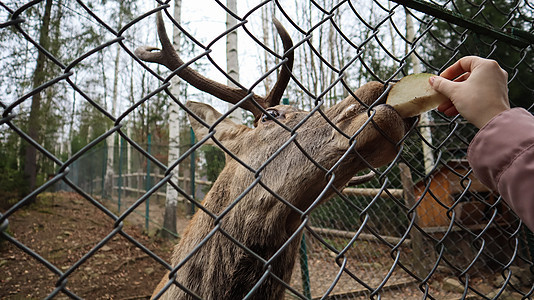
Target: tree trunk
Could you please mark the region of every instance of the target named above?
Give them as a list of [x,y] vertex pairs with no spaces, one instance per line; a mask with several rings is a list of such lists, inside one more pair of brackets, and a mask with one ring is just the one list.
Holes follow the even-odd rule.
[[[422,137],[430,144],[432,144],[432,135],[431,130],[429,126],[430,122],[430,112],[425,112],[421,114],[419,124],[419,129]],[[433,154],[431,147],[426,144],[425,141],[421,141],[423,150],[424,160],[425,173],[429,174],[433,168],[435,162]],[[415,32],[412,18],[408,10],[405,7],[406,21],[406,34],[408,42],[413,44],[415,38]],[[421,65],[419,59],[413,52],[410,56],[413,66],[413,73],[421,73]],[[412,44],[412,48],[414,45]]]
[[[269,21],[267,17],[268,13],[268,9],[267,5],[263,5],[261,9],[262,28],[263,36],[263,43],[266,45],[270,44],[269,43]],[[264,51],[264,64],[263,69],[266,74],[269,70],[269,57],[270,55],[268,51]],[[265,94],[266,96],[269,92],[271,88],[272,83],[270,76],[265,78],[264,82],[265,90]]]
[[[41,125],[40,114],[42,98],[41,92],[32,95],[31,107],[28,125],[28,136],[38,143],[41,142],[40,130]],[[29,191],[30,193],[36,188],[37,168],[37,149],[31,145],[27,145],[25,151],[25,160],[24,173],[27,179]],[[49,50],[50,38],[50,24],[51,16],[52,0],[46,0],[45,5],[45,9],[40,30],[40,35],[39,42],[42,47]],[[42,52],[38,52],[37,61],[32,80],[32,86],[34,89],[43,84],[46,78],[46,57]]]
[[[107,147],[107,159],[106,166],[105,185],[105,189],[104,196],[113,196],[113,181],[114,171],[113,167],[114,157],[114,150],[117,138],[117,134],[112,134],[106,139]],[[118,98],[118,83],[120,68],[120,59],[121,47],[117,43],[116,48],[116,52],[114,64],[114,69],[113,90],[111,110],[111,115],[115,116],[117,108]],[[120,3],[118,24],[117,28],[121,28],[123,19],[122,6],[122,0]]]
[[[180,156],[180,107],[172,100],[169,106],[169,138],[168,161],[168,166],[172,165]],[[164,230],[161,231],[161,236],[167,238],[174,238],[177,234],[177,217],[176,212],[177,208],[178,194],[177,190],[169,184],[167,184],[164,216],[163,225]],[[173,42],[175,50],[179,52],[180,48],[180,31],[175,25],[173,28]],[[180,94],[179,81],[178,77],[174,76],[172,79],[171,92],[177,99]],[[175,0],[174,13],[174,18],[179,24],[181,21],[181,0]],[[171,181],[178,185],[179,165],[177,165],[173,171],[173,175]]]
[[[237,29],[228,33],[226,37],[226,51],[227,69],[227,73],[230,77],[236,81],[239,81],[239,73],[238,50],[238,38]],[[236,109],[230,114],[230,118],[235,122],[242,123],[243,118],[241,109]],[[237,24],[237,20],[231,15],[227,14],[226,28],[229,29],[233,27]],[[234,13],[237,13],[237,4],[236,0],[227,0],[227,8]],[[232,87],[237,87],[232,81],[228,79],[227,84]],[[230,109],[235,105],[228,103],[228,109]]]
[[[429,243],[425,240],[424,235],[414,226],[411,230],[410,234],[411,242],[410,246],[413,254],[411,262],[415,274],[422,278],[430,271],[429,267],[434,265],[435,259],[436,259],[434,253],[431,249],[427,251]],[[400,175],[404,193],[404,197],[406,206],[411,209],[414,208],[412,212],[413,216],[414,224],[418,224],[419,222],[417,211],[415,208],[416,202],[416,198],[414,192],[415,185],[414,185],[410,169],[405,163],[399,163]]]
[[[330,61],[333,65],[336,59],[335,54],[335,48],[338,43],[336,43],[335,30],[333,25],[329,23],[328,40],[328,45],[330,57]],[[337,95],[336,90],[337,89],[333,88],[328,92],[328,98],[329,98],[327,102],[328,107],[329,107],[333,106],[336,102]],[[336,79],[337,75],[333,70],[328,70],[329,74],[330,72],[330,77],[327,83],[328,85],[333,83]]]

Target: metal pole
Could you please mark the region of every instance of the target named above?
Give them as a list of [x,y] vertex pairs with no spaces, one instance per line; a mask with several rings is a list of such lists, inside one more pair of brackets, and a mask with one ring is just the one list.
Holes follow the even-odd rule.
[[[309,272],[306,241],[305,238],[305,234],[303,234],[302,237],[299,252],[300,256],[301,274],[304,295],[307,299],[311,299],[311,290]],[[289,98],[282,98],[282,104],[289,105]]]
[[[93,191],[94,179],[95,173],[94,166],[90,166],[90,171],[89,182],[90,186],[89,191],[90,189],[90,195],[93,196],[94,196]],[[93,155],[92,153],[89,155]]]
[[[145,226],[147,234],[148,234],[149,226],[149,202],[150,198],[147,198],[147,199],[145,203]],[[150,177],[150,159],[147,158],[147,170],[145,184],[146,182],[146,189],[147,193],[149,191],[151,186]],[[149,133],[148,135],[148,139],[147,152],[150,156],[151,152],[151,134]]]
[[310,282],[309,271],[307,253],[307,248],[306,244],[305,235],[303,234],[302,236],[301,243],[299,251],[300,255],[301,273],[302,282],[303,286],[303,291],[304,295],[307,299],[311,299],[311,293]]
[[[191,154],[190,165],[190,172],[191,176],[190,180],[191,184],[191,196],[194,201],[195,197],[195,152],[194,150]],[[193,146],[195,142],[195,135],[193,130],[191,126],[190,131],[190,136],[191,146]],[[193,202],[191,204],[191,215],[195,213],[195,206]]]
[[120,144],[119,160],[119,164],[118,169],[119,167],[118,173],[119,171],[118,178],[118,212],[120,215],[121,207],[121,201],[122,181],[122,164],[124,145],[124,138],[121,137]]
[[[101,182],[101,197],[102,201],[104,200],[105,192],[105,180],[107,165],[107,148],[100,151],[104,151],[103,163],[102,167]],[[107,147],[110,147],[110,145],[107,145]]]

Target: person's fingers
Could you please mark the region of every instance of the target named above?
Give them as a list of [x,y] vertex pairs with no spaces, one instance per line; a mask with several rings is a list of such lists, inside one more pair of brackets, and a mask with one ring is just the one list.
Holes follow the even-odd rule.
[[452,98],[452,95],[455,90],[455,86],[460,83],[456,83],[445,78],[438,76],[433,76],[429,78],[429,82],[433,89],[439,92],[444,95],[450,99]]
[[507,80],[509,75],[508,72],[502,69],[503,75],[506,79]]
[[459,114],[459,113],[456,108],[450,100],[448,101],[443,103],[439,105],[437,109],[441,112],[448,116],[454,116]]
[[453,103],[449,100],[445,102],[440,104],[437,108],[438,111],[443,112],[450,108],[450,107],[454,107]]
[[456,107],[453,106],[444,111],[443,112],[445,115],[450,117],[458,115],[459,113],[456,108]]
[[467,72],[471,72],[476,61],[481,58],[471,56],[465,56],[467,57],[463,57],[457,61],[452,65],[442,72],[440,75],[441,76],[450,80],[452,80]]
[[469,72],[467,72],[463,74],[453,80],[455,82],[461,82],[466,81],[469,77],[471,73]]

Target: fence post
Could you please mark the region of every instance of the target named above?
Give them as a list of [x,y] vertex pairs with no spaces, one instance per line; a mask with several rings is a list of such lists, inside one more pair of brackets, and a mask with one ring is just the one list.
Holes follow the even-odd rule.
[[[145,205],[145,227],[148,235],[149,225],[149,204],[150,198],[149,196],[146,200]],[[150,159],[147,158],[147,167],[146,174],[145,187],[147,193],[150,189]],[[151,135],[149,132],[148,137],[147,153],[150,155],[151,153]]]
[[119,160],[119,164],[118,169],[119,167],[118,173],[119,171],[118,178],[118,214],[120,214],[121,208],[121,201],[122,181],[122,164],[123,154],[124,142],[124,138],[121,137],[120,143]]
[[[192,151],[191,155],[190,164],[190,173],[191,179],[190,177],[191,189],[191,196],[194,201],[195,197],[195,151]],[[191,146],[193,146],[195,142],[195,135],[193,130],[191,126],[190,128],[190,136]],[[192,216],[195,212],[195,205],[193,201],[191,204],[191,214]]]
[[[311,290],[309,272],[306,241],[304,232],[303,233],[300,246],[299,252],[300,256],[301,274],[302,283],[304,296],[308,299],[311,299]],[[289,98],[282,98],[282,104],[289,105]]]
[[105,195],[105,179],[107,164],[107,146],[106,149],[103,149],[104,153],[103,158],[102,172],[101,177],[101,198],[103,202]]
[[311,299],[311,291],[310,282],[309,271],[307,253],[307,249],[305,237],[305,234],[303,233],[301,241],[300,250],[299,248],[300,257],[301,271],[301,275],[303,287],[303,291],[304,295],[307,299]]
[[91,166],[90,169],[90,173],[89,180],[86,181],[88,181],[90,186],[89,187],[89,194],[92,196],[94,196],[93,191],[94,180],[93,179],[95,174],[94,167],[95,166]]

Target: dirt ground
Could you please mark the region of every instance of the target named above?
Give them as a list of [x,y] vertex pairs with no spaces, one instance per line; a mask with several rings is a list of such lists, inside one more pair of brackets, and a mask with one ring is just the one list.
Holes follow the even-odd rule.
[[[9,222],[8,232],[18,241],[30,248],[63,272],[67,272],[100,242],[114,231],[114,222],[111,218],[85,199],[74,193],[59,192],[42,194],[36,203],[19,210],[8,218]],[[77,296],[88,299],[148,299],[166,269],[120,234],[115,234],[110,240],[90,257],[82,262],[67,278],[66,288]],[[0,299],[14,299],[43,298],[53,293],[60,277],[35,259],[7,241],[0,241],[0,269],[5,270],[0,273]],[[339,271],[339,267],[335,265],[324,248],[311,244],[309,262],[312,297],[320,297],[329,287]],[[170,255],[174,242],[155,237],[154,230],[155,226],[151,226],[151,233],[147,237],[144,227],[144,219],[141,213],[145,207],[139,207],[139,213],[133,213],[125,220],[123,231],[166,261]],[[332,294],[355,289],[354,281],[344,274]],[[296,264],[291,285],[301,291],[302,282],[299,264]],[[368,283],[376,280],[367,265],[362,271]],[[151,217],[157,220],[162,211],[155,205],[151,205]],[[179,217],[178,229],[180,233],[188,222],[184,217]],[[410,281],[405,277],[391,279],[393,283]],[[112,211],[117,208],[114,203],[103,203]],[[68,298],[61,291],[56,298]],[[133,200],[124,202],[124,207],[131,205]],[[330,263],[325,263],[324,256],[330,258]],[[288,294],[288,299],[295,299]]]
[[[60,270],[66,272],[102,240],[114,231],[114,221],[108,216],[80,196],[70,193],[46,193],[35,203],[18,211],[8,218],[9,222],[8,232],[18,241],[29,247]],[[164,267],[120,234],[114,234],[110,240],[72,272],[67,278],[66,289],[80,297],[90,299],[144,299],[149,297],[164,272]],[[39,299],[50,295],[58,282],[59,276],[32,257],[5,240],[0,241],[0,299]],[[123,231],[166,261],[172,248],[173,242],[145,235],[141,227],[125,222]],[[59,293],[57,299],[66,298],[65,294]]]
[[[34,204],[21,208],[9,217],[8,233],[15,239],[30,248],[60,271],[70,274],[63,283],[69,292],[86,299],[148,299],[165,272],[165,267],[116,231],[113,219],[85,199],[74,193],[43,193]],[[0,239],[0,299],[38,299],[52,295],[61,278],[44,265],[8,241]],[[364,282],[371,286],[379,286],[391,265],[391,258],[376,244],[360,242],[356,253],[365,253],[361,257],[355,254],[347,266]],[[334,255],[324,247],[310,240],[308,251],[308,260],[312,298],[321,297],[335,281],[340,269],[334,261]],[[147,235],[144,229],[144,219],[138,214],[133,213],[123,221],[122,231],[167,262],[175,242],[158,238],[154,231]],[[399,269],[389,280],[381,295],[383,299],[422,299],[422,293],[415,280]],[[336,299],[368,299],[369,295],[363,286],[344,273],[330,293]],[[431,287],[433,296],[437,299],[461,299],[462,291],[452,291],[443,287],[443,277],[435,276]],[[302,293],[302,282],[300,264],[296,263],[290,285]],[[186,218],[180,216],[177,229],[181,232],[188,222]],[[106,238],[110,239],[91,256],[85,257]],[[67,299],[67,295],[60,291],[55,299]],[[162,212],[156,208],[150,213],[155,217]],[[4,212],[15,203],[10,203],[0,209]],[[113,203],[104,203],[113,211]],[[297,299],[289,293],[285,299]],[[489,284],[480,281],[476,287]],[[488,286],[488,294],[492,288]]]

